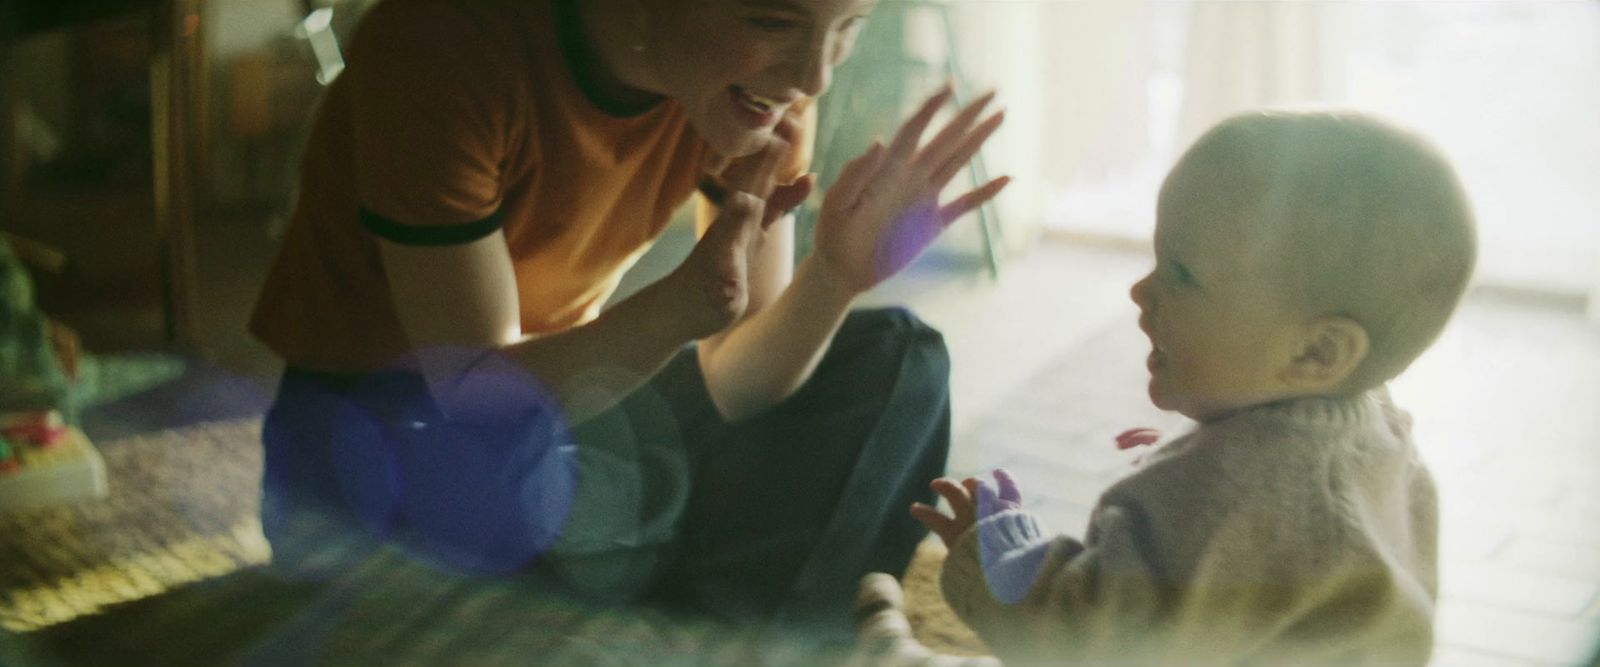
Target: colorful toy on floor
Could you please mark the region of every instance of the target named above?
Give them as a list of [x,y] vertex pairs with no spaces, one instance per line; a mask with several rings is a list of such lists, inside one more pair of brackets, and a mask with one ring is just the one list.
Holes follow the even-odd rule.
[[104,462],[93,446],[80,430],[65,424],[57,410],[0,413],[0,512],[51,504],[100,498],[108,494],[108,486]]
[[59,411],[53,410],[35,410],[0,414],[0,436],[14,442],[24,443],[42,447],[48,447],[54,444],[67,434],[67,429]]

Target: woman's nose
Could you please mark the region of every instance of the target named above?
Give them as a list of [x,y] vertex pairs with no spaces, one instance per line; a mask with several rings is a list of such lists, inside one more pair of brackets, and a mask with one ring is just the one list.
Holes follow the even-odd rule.
[[827,53],[832,48],[829,40],[820,40],[806,45],[792,57],[792,85],[806,96],[814,98],[821,95],[831,85],[832,69]]

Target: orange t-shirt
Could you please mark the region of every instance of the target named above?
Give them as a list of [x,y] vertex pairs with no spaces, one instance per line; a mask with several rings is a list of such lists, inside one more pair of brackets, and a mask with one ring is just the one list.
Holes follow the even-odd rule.
[[[514,263],[523,331],[546,334],[594,319],[624,272],[663,230],[674,212],[695,190],[710,152],[671,99],[631,117],[609,116],[580,91],[559,42],[553,0],[383,0],[364,15],[347,51],[347,67],[326,93],[302,163],[299,202],[252,316],[251,331],[293,366],[328,372],[361,372],[393,362],[410,348],[391,300],[375,235],[358,221],[362,208],[403,226],[459,225],[498,217]],[[787,175],[799,174],[808,165],[795,164]]]

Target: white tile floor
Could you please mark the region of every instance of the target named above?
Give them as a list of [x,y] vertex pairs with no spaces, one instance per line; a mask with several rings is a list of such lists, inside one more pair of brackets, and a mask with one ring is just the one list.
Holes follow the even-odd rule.
[[[1433,664],[1442,667],[1485,665],[1534,666],[1587,664],[1600,644],[1600,330],[1576,313],[1475,292],[1435,346],[1392,386],[1396,400],[1413,414],[1419,446],[1438,480],[1441,497],[1441,598],[1436,621],[1438,646]],[[1110,446],[1110,435],[1131,425],[1181,426],[1181,419],[1161,415],[1143,404],[1143,344],[1126,288],[1147,269],[1147,257],[1053,242],[1007,262],[997,282],[972,267],[952,272],[929,260],[870,296],[865,303],[908,303],[926,320],[944,331],[951,353],[956,438],[950,468],[960,475],[1004,464],[1028,477],[1054,481],[1035,503],[1061,530],[1079,529],[1100,488],[1121,473],[1123,457]],[[1097,377],[1061,377],[1030,383],[1031,391],[1016,391],[1026,380],[1071,358],[1096,360]],[[1074,409],[1041,409],[1034,401],[1071,405]],[[1120,326],[1136,344],[1118,343]],[[1109,361],[1094,355],[1130,356]]]

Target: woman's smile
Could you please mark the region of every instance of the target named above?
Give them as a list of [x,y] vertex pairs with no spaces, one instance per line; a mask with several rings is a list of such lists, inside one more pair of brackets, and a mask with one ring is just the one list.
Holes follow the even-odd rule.
[[784,111],[791,102],[781,102],[775,99],[759,95],[736,85],[728,87],[729,97],[736,116],[750,129],[768,129],[776,125]]

